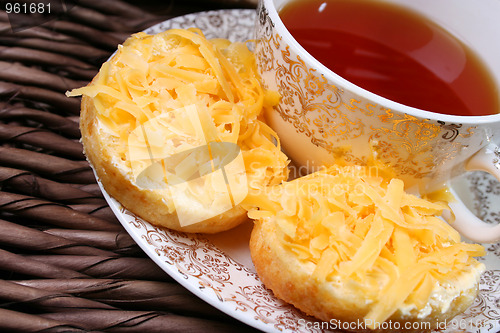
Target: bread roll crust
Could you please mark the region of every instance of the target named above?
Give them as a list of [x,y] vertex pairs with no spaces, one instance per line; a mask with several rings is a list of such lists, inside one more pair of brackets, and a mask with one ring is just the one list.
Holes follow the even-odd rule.
[[306,314],[324,321],[332,321],[338,325],[353,323],[348,326],[350,332],[417,332],[421,333],[443,328],[442,323],[465,311],[472,303],[477,295],[478,286],[477,282],[468,288],[461,291],[460,295],[453,300],[448,309],[443,311],[440,306],[433,306],[431,313],[423,317],[415,311],[404,313],[400,310],[396,311],[385,323],[379,323],[379,329],[372,330],[363,325],[363,317],[369,312],[371,305],[364,294],[357,291],[355,285],[348,285],[345,280],[338,284],[326,282],[320,283],[311,277],[312,271],[296,258],[294,254],[284,248],[276,236],[277,235],[276,224],[271,221],[255,221],[250,240],[250,249],[253,262],[258,275],[262,282],[280,299],[293,305]]

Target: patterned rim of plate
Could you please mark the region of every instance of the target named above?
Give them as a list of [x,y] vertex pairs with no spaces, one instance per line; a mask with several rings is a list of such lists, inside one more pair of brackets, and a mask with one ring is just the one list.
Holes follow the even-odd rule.
[[[231,316],[251,326],[267,332],[331,332],[314,323],[314,319],[306,316],[291,306],[275,298],[271,291],[264,287],[251,264],[242,264],[236,257],[249,257],[248,245],[244,244],[237,248],[223,250],[207,236],[188,234],[156,227],[137,217],[108,195],[99,182],[102,191],[111,208],[126,230],[151,259],[161,268],[187,289],[208,303]],[[456,317],[445,332],[496,332],[500,330],[500,243],[487,245],[488,255],[481,259],[486,264],[488,271],[482,276],[479,295],[475,302],[463,315]],[[177,17],[158,24],[144,31],[153,34],[173,28],[183,28],[196,27],[202,30],[207,38],[225,38],[235,41],[244,41],[251,39],[256,15],[255,10],[240,9],[201,12]],[[479,212],[483,219],[497,223],[500,218],[500,211],[494,211],[493,207],[500,210],[500,184],[486,173],[472,173],[454,183],[471,195],[463,200],[471,203],[471,208]]]

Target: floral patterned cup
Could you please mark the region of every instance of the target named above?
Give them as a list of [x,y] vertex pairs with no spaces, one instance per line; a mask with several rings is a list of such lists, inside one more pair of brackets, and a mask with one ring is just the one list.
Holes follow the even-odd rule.
[[[390,165],[409,188],[418,188],[421,193],[434,191],[445,186],[449,180],[470,170],[482,170],[490,173],[500,180],[500,114],[484,116],[458,116],[439,114],[403,105],[374,94],[357,86],[334,73],[309,54],[290,34],[279,17],[278,10],[289,0],[261,0],[258,8],[255,51],[263,82],[267,88],[279,91],[282,97],[279,105],[270,113],[266,115],[270,124],[278,133],[285,151],[296,164],[310,171],[319,166],[335,163],[339,158],[351,164],[364,164],[374,156],[383,163]],[[471,1],[467,0],[390,0],[419,11],[458,36],[480,54],[500,87],[500,43],[496,42],[500,40],[500,0]],[[482,222],[456,201],[452,206],[456,216],[453,226],[465,236],[475,241],[490,242],[500,240],[500,225],[494,226]]]

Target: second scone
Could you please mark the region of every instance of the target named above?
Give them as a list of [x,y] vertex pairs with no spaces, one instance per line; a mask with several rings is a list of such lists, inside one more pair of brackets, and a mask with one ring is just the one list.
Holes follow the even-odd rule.
[[385,331],[390,332],[427,332],[439,327],[470,306],[476,297],[479,278],[485,267],[472,257],[485,254],[482,245],[462,243],[458,233],[437,216],[448,206],[441,202],[433,202],[405,193],[402,180],[385,178],[381,169],[365,167],[332,167],[299,179],[269,188],[259,196],[252,197],[255,208],[248,213],[255,221],[250,243],[252,259],[260,279],[279,298],[295,306],[307,314],[333,324],[332,328],[341,328],[359,332]]

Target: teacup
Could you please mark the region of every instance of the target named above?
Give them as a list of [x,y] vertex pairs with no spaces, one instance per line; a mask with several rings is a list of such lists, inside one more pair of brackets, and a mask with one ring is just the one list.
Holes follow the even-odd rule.
[[[307,52],[291,35],[280,18],[279,11],[289,0],[261,0],[258,8],[255,51],[263,82],[266,88],[279,91],[281,95],[281,102],[266,116],[270,125],[279,135],[284,150],[297,165],[311,171],[320,166],[333,164],[339,161],[355,164],[366,164],[372,158],[391,166],[399,178],[403,179],[409,189],[417,187],[421,195],[446,187],[450,179],[472,170],[482,170],[490,173],[500,180],[500,110],[496,110],[494,115],[480,116],[459,116],[436,113],[404,105],[372,93],[346,80],[329,69]],[[390,0],[422,13],[460,38],[479,54],[493,75],[496,84],[500,87],[500,43],[493,42],[500,40],[500,1],[494,0],[471,1],[467,0]],[[486,224],[471,214],[465,214],[463,207],[455,202],[452,206],[456,216],[452,224],[456,229],[469,239],[480,242],[491,242],[500,240],[500,226]]]

